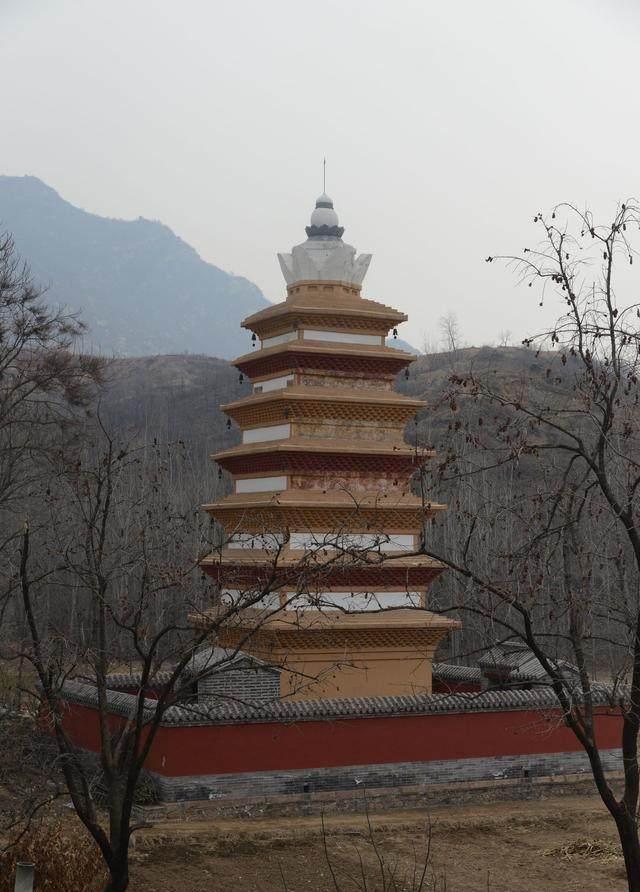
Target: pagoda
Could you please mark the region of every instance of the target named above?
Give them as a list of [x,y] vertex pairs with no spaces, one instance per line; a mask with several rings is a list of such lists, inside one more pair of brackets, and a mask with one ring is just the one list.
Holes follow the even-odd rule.
[[306,241],[278,257],[287,285],[287,299],[250,316],[241,324],[252,333],[253,350],[233,362],[252,382],[252,394],[221,408],[240,427],[242,443],[213,457],[232,478],[232,495],[204,508],[224,527],[225,546],[202,561],[202,568],[216,579],[222,603],[237,605],[216,636],[219,646],[241,649],[280,668],[280,696],[297,698],[386,696],[430,692],[432,657],[441,638],[459,623],[424,610],[427,588],[444,567],[418,551],[426,520],[445,506],[426,503],[411,491],[411,479],[417,465],[417,449],[404,442],[405,426],[425,403],[393,391],[396,376],[414,360],[414,355],[385,345],[390,332],[408,317],[400,311],[361,296],[362,283],[371,259],[343,241],[343,231],[331,199],[322,193],[312,214]]

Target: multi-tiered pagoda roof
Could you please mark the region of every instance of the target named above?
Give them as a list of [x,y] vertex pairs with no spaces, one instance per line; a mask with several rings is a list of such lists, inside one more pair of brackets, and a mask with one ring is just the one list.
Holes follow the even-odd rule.
[[[430,690],[430,661],[440,637],[458,624],[424,610],[426,589],[443,567],[419,551],[425,521],[445,506],[427,503],[412,491],[411,478],[425,454],[404,440],[405,426],[425,404],[394,391],[395,376],[416,357],[387,345],[387,338],[407,316],[384,304],[361,297],[361,284],[371,259],[343,242],[341,228],[329,197],[323,194],[316,203],[305,242],[279,258],[287,283],[287,300],[250,316],[241,324],[252,333],[253,349],[234,363],[252,381],[253,393],[222,408],[241,430],[241,443],[214,458],[232,476],[233,494],[205,508],[224,528],[226,545],[202,561],[202,567],[218,581],[223,599],[239,604],[238,615],[220,631],[221,644],[257,651],[287,667],[284,694],[305,697],[342,691],[347,696]],[[247,634],[260,608],[259,632]],[[242,609],[244,598],[252,610]]]

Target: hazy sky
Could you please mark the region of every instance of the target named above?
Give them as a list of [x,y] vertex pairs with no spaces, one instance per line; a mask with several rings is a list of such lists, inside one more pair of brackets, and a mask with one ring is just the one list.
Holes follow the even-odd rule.
[[322,157],[327,156],[327,185],[350,243],[374,256],[365,284],[365,295],[405,309],[411,318],[403,334],[416,345],[438,340],[438,318],[453,309],[467,343],[494,342],[508,329],[516,340],[540,326],[542,313],[530,289],[516,289],[508,272],[483,262],[486,254],[516,251],[536,240],[533,213],[565,198],[608,214],[618,199],[640,194],[639,0],[341,0],[108,0],[0,0],[0,173],[38,175],[73,203],[103,216],[158,218],[194,246],[205,259],[256,282],[273,301],[284,298],[284,286],[275,255],[304,239],[304,226],[322,185]]

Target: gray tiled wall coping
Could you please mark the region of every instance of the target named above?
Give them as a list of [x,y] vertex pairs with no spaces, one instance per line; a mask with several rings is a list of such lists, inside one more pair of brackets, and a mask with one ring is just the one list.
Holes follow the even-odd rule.
[[[553,692],[548,686],[532,690],[486,691],[475,693],[438,694],[390,697],[307,700],[303,701],[283,700],[255,703],[234,701],[186,704],[169,706],[162,719],[163,726],[195,726],[233,724],[253,722],[291,722],[440,714],[452,714],[484,712],[540,710],[557,710],[559,705]],[[63,688],[63,696],[68,702],[89,707],[97,707],[97,692],[95,686],[70,680]],[[136,710],[137,698],[131,694],[109,691],[106,700],[111,713],[129,717]],[[620,702],[621,692],[603,684],[595,684],[592,690],[592,699],[595,706],[613,706]],[[156,700],[146,699],[144,705],[145,717],[150,720],[156,710]],[[577,691],[573,694],[576,705],[581,702],[581,693]]]

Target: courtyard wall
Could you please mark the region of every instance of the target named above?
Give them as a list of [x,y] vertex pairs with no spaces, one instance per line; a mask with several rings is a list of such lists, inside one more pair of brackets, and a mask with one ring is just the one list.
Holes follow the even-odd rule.
[[[261,706],[171,707],[159,729],[145,767],[155,776],[166,800],[267,796],[347,790],[359,785],[394,788],[405,785],[473,782],[493,779],[551,777],[588,772],[588,762],[576,738],[564,724],[549,692],[515,692],[464,694],[345,701],[317,701]],[[98,712],[87,685],[81,685],[68,699],[63,726],[80,747],[97,753],[99,746]],[[598,740],[608,770],[620,769],[620,715],[602,704],[597,719]],[[110,704],[113,730],[121,723],[134,698],[122,693],[113,695]]]

